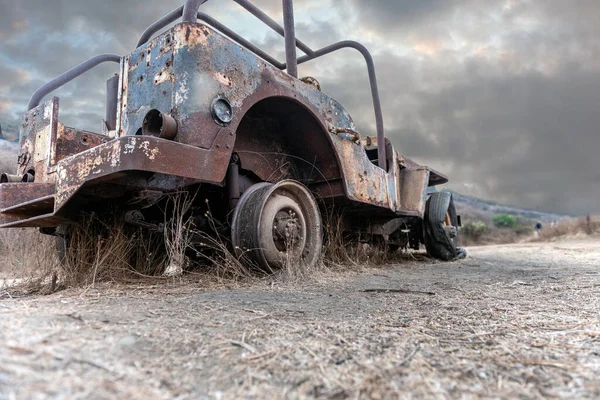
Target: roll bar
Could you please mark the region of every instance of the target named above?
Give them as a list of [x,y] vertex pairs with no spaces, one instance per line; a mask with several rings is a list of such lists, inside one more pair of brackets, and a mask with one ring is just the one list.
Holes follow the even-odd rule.
[[[285,38],[285,45],[286,63],[282,63],[246,40],[213,18],[199,11],[199,7],[209,0],[186,0],[185,4],[156,21],[145,30],[137,43],[137,47],[141,46],[148,42],[151,37],[166,26],[180,18],[185,22],[195,22],[199,19],[216,29],[276,67],[282,70],[287,69],[287,73],[297,78],[297,65],[323,56],[344,48],[352,48],[360,52],[366,61],[376,123],[378,151],[378,165],[385,169],[386,161],[386,152],[383,119],[374,63],[371,54],[362,44],[352,41],[342,41],[315,51],[299,40],[295,36],[293,8],[293,0],[282,0],[284,28],[248,0],[232,0],[276,32]],[[101,63],[108,62],[115,62],[120,63],[121,57],[115,54],[102,54],[88,60],[43,85],[32,96],[28,105],[28,110],[38,106],[43,97]],[[306,54],[297,58],[296,49],[300,50]]]
[[37,89],[31,97],[28,104],[28,111],[38,106],[43,97],[86,72],[98,65],[105,62],[113,62],[120,63],[121,57],[115,54],[101,54],[90,59],[82,63],[77,66],[53,79]]

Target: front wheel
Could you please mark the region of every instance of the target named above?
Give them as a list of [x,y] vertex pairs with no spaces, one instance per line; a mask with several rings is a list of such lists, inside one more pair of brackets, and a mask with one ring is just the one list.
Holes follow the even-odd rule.
[[447,192],[436,192],[427,200],[424,219],[424,240],[427,251],[431,256],[439,259],[445,261],[462,258],[466,257],[466,251],[458,246],[458,219],[452,197],[452,194]]

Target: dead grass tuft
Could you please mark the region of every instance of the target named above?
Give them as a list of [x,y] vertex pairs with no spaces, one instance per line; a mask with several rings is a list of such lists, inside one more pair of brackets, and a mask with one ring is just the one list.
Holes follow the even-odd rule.
[[212,275],[219,281],[235,282],[254,278],[262,274],[258,267],[252,268],[247,268],[244,260],[245,254],[233,254],[226,238],[210,235],[202,231],[198,231],[197,235],[200,240],[200,251],[196,252],[197,262],[201,275]]
[[[164,243],[168,265],[165,271],[165,275],[172,276],[177,276],[182,274],[184,269],[188,267],[189,262],[186,254],[188,250],[192,248],[193,218],[191,218],[190,213],[195,196],[187,191],[172,193],[167,198],[166,209],[164,213],[165,218],[164,223]],[[171,212],[166,212],[170,209],[174,210]]]
[[371,239],[362,238],[345,229],[343,219],[343,214],[338,213],[330,215],[325,222],[325,240],[323,252],[323,263],[326,268],[335,270],[342,269],[346,270],[349,268],[359,269],[365,267],[400,262],[413,258],[412,254],[405,249],[396,250],[389,248],[387,244],[382,241],[375,241]]
[[0,230],[0,246],[2,257],[2,262],[0,266],[0,289],[4,289],[10,286],[19,285],[29,292],[37,292],[45,286],[52,285],[53,279],[57,272],[59,262],[54,249],[54,238],[42,234],[35,228],[13,228]]
[[475,246],[501,244],[516,243],[524,237],[518,234],[513,229],[507,228],[488,227],[481,235],[474,236],[464,232],[461,228],[460,235],[460,242],[461,246]]
[[97,282],[104,281],[121,281],[130,279],[155,277],[162,275],[168,260],[161,235],[148,232],[139,228],[129,227],[121,217],[113,217],[110,221],[102,220],[94,215],[85,215],[79,224],[66,227],[64,233],[64,238],[56,238],[58,253],[62,260],[58,279],[67,286],[80,286],[93,285]]

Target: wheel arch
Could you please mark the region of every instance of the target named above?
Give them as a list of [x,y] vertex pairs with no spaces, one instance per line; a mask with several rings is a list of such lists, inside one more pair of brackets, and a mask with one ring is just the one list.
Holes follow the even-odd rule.
[[[324,184],[331,186],[331,182],[340,182],[343,186],[343,171],[342,166],[325,123],[319,112],[309,103],[298,100],[298,98],[284,95],[272,95],[255,100],[247,109],[236,128],[236,138],[233,150],[239,156],[241,170],[251,172],[262,181],[274,182],[284,179],[296,179],[310,188]],[[342,185],[342,191],[331,189],[331,196],[343,195],[345,191]],[[330,197],[323,191],[320,196]]]

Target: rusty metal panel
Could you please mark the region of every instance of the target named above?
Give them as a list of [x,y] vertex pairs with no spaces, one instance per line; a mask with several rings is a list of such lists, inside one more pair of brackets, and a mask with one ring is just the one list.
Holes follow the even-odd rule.
[[430,171],[425,167],[420,167],[416,169],[402,169],[400,172],[400,210],[407,212],[416,212],[420,217],[424,217],[425,206],[427,198],[427,189],[429,182]]
[[[229,100],[233,109],[233,120],[228,128],[235,134],[242,118],[254,104],[271,97],[284,97],[300,103],[318,120],[322,130],[320,134],[327,136],[331,147],[311,149],[316,159],[306,160],[316,164],[321,160],[337,159],[340,169],[331,170],[324,179],[333,180],[343,176],[345,191],[351,200],[392,209],[397,209],[397,186],[389,187],[395,177],[369,161],[362,146],[354,123],[348,112],[336,101],[318,90],[315,86],[297,80],[263,61],[247,50],[203,24],[182,23],[138,49],[126,59],[125,66],[128,70],[123,79],[123,95],[121,115],[121,135],[134,135],[140,127],[147,111],[154,108],[177,118],[179,130],[176,141],[208,149],[223,129],[212,120],[210,109],[214,97],[223,96]],[[303,145],[310,147],[312,142],[306,141]],[[272,177],[269,170],[263,178]],[[283,165],[287,162],[284,157],[279,164]],[[276,149],[271,153],[284,153]],[[357,132],[349,136],[347,132]]]
[[213,100],[220,95],[226,97],[234,109],[232,127],[237,125],[242,115],[239,111],[244,99],[253,93],[261,79],[261,70],[265,65],[256,56],[209,28],[199,24],[179,24],[170,31],[139,48],[126,59],[126,76],[123,80],[123,91],[121,127],[121,135],[134,135],[141,126],[145,114],[151,109],[156,109],[177,119],[179,126],[179,133],[175,140],[207,149],[212,147],[213,143],[221,128],[212,118],[210,109]]
[[55,193],[55,184],[51,183],[4,183],[0,185],[0,203],[2,206],[0,212],[4,212],[7,209],[26,202],[43,197],[50,196]]
[[55,182],[55,164],[62,159],[110,140],[107,136],[66,127],[58,121],[59,102],[58,97],[54,98],[33,109],[25,114],[20,130],[20,151],[18,159],[19,166],[18,172],[21,176],[32,168],[35,172],[35,182]]
[[32,200],[26,201],[13,206],[1,209],[0,212],[6,214],[33,214],[38,215],[42,213],[49,213],[53,212],[54,206],[54,195],[46,195],[48,196],[39,197]]
[[[20,221],[26,220],[37,216],[41,214],[52,214],[54,207],[54,199],[55,185],[52,183],[4,183],[0,185],[0,203],[2,207],[0,210],[0,227],[4,227],[13,226]],[[40,225],[17,225],[20,226],[42,226]],[[35,223],[31,220],[30,223]]]
[[[155,109],[170,115],[173,111],[172,101],[175,91],[173,90],[176,77],[173,70],[174,41],[172,32],[168,32],[150,41],[147,45],[137,49],[124,59],[124,71],[121,83],[122,87],[121,112],[120,110],[121,122],[120,135],[135,135],[142,125],[144,117],[149,110]],[[179,75],[179,79],[184,78]]]
[[21,175],[25,173],[30,169],[34,169],[37,176],[44,180],[47,174],[51,173],[50,168],[54,161],[54,144],[56,137],[56,132],[58,121],[58,97],[53,97],[52,99],[29,111],[24,116],[19,130],[20,138],[20,152],[18,158],[18,173]]
[[229,160],[229,149],[233,146],[234,135],[225,131],[217,137],[214,148],[207,150],[167,140],[149,136],[125,136],[111,141],[60,161],[57,166],[57,189],[55,211],[58,212],[75,193],[85,184],[91,182],[101,182],[113,178],[122,177],[122,172],[133,171],[143,171],[194,179],[203,182],[219,183],[224,180]]
[[349,140],[338,139],[334,141],[334,145],[340,157],[341,166],[344,173],[344,179],[348,198],[352,200],[388,208],[393,208],[390,199],[387,186],[388,181],[386,172],[382,169],[377,167],[370,162],[362,146]]
[[68,127],[58,123],[54,154],[55,154],[55,163],[67,157],[97,146],[110,140],[108,136],[91,132],[83,131]]

